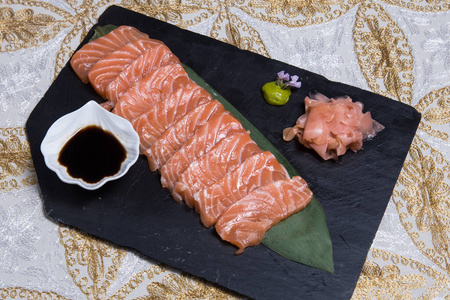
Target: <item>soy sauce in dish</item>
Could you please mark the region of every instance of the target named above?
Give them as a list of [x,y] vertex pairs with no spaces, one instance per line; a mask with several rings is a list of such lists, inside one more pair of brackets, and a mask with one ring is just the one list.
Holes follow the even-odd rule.
[[67,168],[69,175],[75,178],[79,178],[88,183],[97,183],[105,177],[114,175],[120,170],[120,166],[124,161],[126,157],[126,151],[124,147],[116,137],[111,133],[96,125],[90,125],[80,130],[70,139],[65,144],[59,154],[58,162]]

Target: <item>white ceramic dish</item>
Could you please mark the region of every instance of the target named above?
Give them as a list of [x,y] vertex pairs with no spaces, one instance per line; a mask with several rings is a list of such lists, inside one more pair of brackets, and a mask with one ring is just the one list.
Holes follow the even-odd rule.
[[[104,185],[106,182],[117,179],[123,176],[136,161],[139,155],[139,137],[133,128],[129,121],[110,112],[101,107],[97,102],[91,100],[80,108],[63,116],[54,122],[47,132],[41,144],[40,148],[46,164],[48,168],[55,172],[62,181],[71,184],[76,184],[86,189],[91,190],[97,189]],[[108,176],[95,183],[88,183],[79,178],[75,178],[69,175],[67,168],[58,162],[59,153],[69,139],[75,135],[78,131],[90,125],[96,125],[113,134],[125,148],[126,152],[126,157],[117,173],[112,176]]]

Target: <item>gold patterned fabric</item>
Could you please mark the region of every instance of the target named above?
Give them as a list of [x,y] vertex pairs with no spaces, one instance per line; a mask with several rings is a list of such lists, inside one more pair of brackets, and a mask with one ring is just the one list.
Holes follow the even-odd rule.
[[415,107],[423,116],[353,294],[353,299],[450,299],[450,2],[446,0],[307,0],[303,1],[263,0],[69,0],[40,1],[0,0],[0,299],[242,299],[239,295],[161,264],[69,227],[54,223],[44,216],[34,169],[24,127],[31,110],[39,101],[97,19],[108,6],[115,4],[256,53],[318,73],[330,79],[363,88]]

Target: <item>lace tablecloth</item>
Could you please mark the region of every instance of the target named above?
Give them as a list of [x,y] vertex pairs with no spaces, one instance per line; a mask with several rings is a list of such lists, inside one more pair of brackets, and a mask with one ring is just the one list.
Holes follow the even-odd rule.
[[88,31],[107,7],[115,4],[260,54],[323,75],[329,79],[366,89],[413,106],[422,114],[422,119],[353,294],[354,299],[381,298],[411,298],[442,299],[450,297],[450,164],[450,3],[444,0],[374,1],[356,0],[312,1],[212,0],[122,1],[104,0],[0,1],[0,299],[142,299],[146,298],[165,299],[231,299],[240,296],[119,247],[51,221],[45,217],[24,127],[29,114],[42,97]]

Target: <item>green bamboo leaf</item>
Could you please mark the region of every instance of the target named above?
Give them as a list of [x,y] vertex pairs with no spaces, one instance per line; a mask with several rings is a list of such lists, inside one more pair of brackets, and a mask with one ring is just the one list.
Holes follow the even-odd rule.
[[107,34],[118,27],[119,26],[113,25],[105,25],[103,26],[97,26],[94,30],[94,34],[89,41],[90,42],[94,40]]
[[318,200],[314,196],[309,205],[303,210],[282,221],[270,229],[266,234],[262,243],[268,248],[289,259],[319,269],[332,273],[334,272],[333,256],[331,239],[329,234],[324,211]]
[[[262,242],[268,248],[286,258],[306,265],[332,273],[334,272],[334,268],[331,239],[329,233],[324,211],[321,205],[315,196],[306,208],[299,212],[282,221],[270,229],[266,234]],[[246,130],[250,131],[250,136],[258,145],[263,150],[270,151],[287,170],[290,176],[299,175],[296,170],[276,147],[251,123],[230,103],[201,78],[194,70],[183,64],[183,66],[191,79],[206,90],[216,99],[231,113],[240,121]],[[117,27],[114,25],[97,26],[92,40],[105,35]]]
[[[284,257],[297,262],[332,273],[334,269],[331,238],[330,237],[324,211],[321,205],[317,199],[313,197],[310,203],[306,208],[299,212],[282,221],[270,229],[266,234],[262,242],[265,246]],[[230,103],[201,78],[197,73],[187,66],[183,65],[190,78],[195,82],[206,90],[240,121],[246,130],[250,131],[250,136],[258,145],[263,150],[272,152],[279,162],[284,165],[291,177],[299,174],[296,170],[278,149],[251,123]]]

